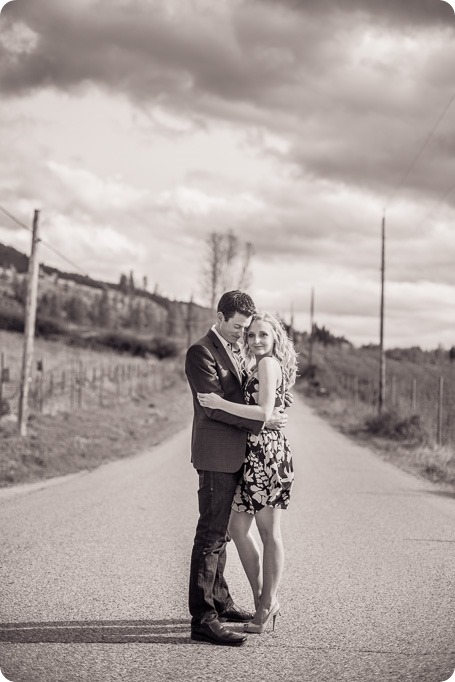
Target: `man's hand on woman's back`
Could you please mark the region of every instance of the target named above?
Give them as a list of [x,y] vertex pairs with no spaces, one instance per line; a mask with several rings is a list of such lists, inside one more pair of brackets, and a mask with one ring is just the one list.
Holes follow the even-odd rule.
[[279,407],[276,407],[273,412],[269,420],[264,423],[264,428],[272,430],[280,430],[285,427],[287,423],[288,417],[283,411],[283,408]]

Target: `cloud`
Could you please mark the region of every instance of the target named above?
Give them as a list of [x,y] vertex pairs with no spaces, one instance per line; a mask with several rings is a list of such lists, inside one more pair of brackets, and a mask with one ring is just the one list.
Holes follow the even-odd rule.
[[[455,215],[455,191],[451,191],[455,172],[453,76],[455,18],[441,0],[348,0],[339,4],[322,0],[173,0],[82,0],[68,5],[54,0],[14,0],[0,16],[0,123],[9,133],[0,140],[0,191],[20,218],[31,217],[34,207],[43,206],[43,227],[63,247],[66,241],[81,259],[89,244],[96,245],[87,262],[99,276],[142,267],[151,280],[162,281],[172,296],[195,290],[201,246],[210,231],[231,229],[254,244],[258,295],[266,304],[288,307],[294,297],[304,309],[312,285],[316,284],[328,323],[337,325],[338,332],[362,337],[362,326],[375,334],[380,258],[380,219],[387,208],[387,281],[391,288],[390,311],[405,316],[406,304],[414,318],[448,308],[446,293],[455,285],[452,264],[455,256],[451,228]],[[434,284],[443,288],[429,300],[422,294]],[[435,130],[435,124],[446,106],[445,114]],[[415,297],[402,295],[414,287]]]
[[[63,5],[55,0],[44,0],[38,5],[30,0],[16,0],[8,15],[7,32],[1,48],[0,86],[4,95],[25,94],[37,88],[53,88],[73,93],[92,85],[117,93],[124,93],[139,106],[152,108],[154,120],[173,132],[188,133],[214,119],[263,131],[271,153],[287,158],[305,173],[368,189],[388,198],[452,94],[451,68],[455,50],[452,39],[455,21],[448,23],[442,2],[408,0],[402,3],[352,0],[336,10],[327,2],[243,2],[211,4],[189,0],[175,4],[135,2],[133,8],[125,2]],[[451,121],[448,117],[402,191],[436,195],[455,170],[451,136]]]

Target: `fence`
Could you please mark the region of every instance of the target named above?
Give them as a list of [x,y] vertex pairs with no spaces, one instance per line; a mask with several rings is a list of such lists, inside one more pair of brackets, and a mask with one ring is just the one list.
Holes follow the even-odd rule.
[[[454,384],[449,377],[441,376],[423,381],[415,377],[404,379],[393,374],[388,374],[386,378],[384,401],[384,410],[393,411],[405,418],[414,415],[419,415],[422,425],[425,429],[431,441],[440,445],[448,445],[455,446],[455,395]],[[318,376],[317,383],[320,394],[331,393],[358,404],[370,407],[372,412],[377,409],[379,398],[378,377],[343,373],[318,367]]]
[[[170,385],[181,372],[181,359],[157,361],[141,360],[126,362],[87,364],[81,361],[61,370],[41,371],[39,362],[31,378],[29,390],[29,414],[53,414],[63,411],[113,407],[127,401],[145,397],[152,391],[160,390]],[[0,416],[18,414],[20,383],[20,367],[15,367],[11,370],[4,368],[2,363],[0,370]]]

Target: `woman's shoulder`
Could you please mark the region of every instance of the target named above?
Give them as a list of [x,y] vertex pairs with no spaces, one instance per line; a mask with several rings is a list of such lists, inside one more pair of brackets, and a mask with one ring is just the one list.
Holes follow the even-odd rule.
[[258,362],[258,368],[260,367],[269,371],[271,371],[277,374],[282,372],[281,365],[280,361],[274,356],[265,356],[260,358]]

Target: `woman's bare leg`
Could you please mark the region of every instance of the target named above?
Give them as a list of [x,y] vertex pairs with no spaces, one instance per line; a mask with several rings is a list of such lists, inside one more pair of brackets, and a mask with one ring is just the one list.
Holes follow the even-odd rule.
[[254,537],[251,532],[252,523],[255,518],[253,514],[249,514],[245,512],[237,512],[232,509],[228,530],[229,535],[234,541],[244,570],[251,587],[253,594],[255,606],[257,608],[262,590],[262,577],[260,552]]
[[281,521],[281,509],[269,507],[264,507],[261,511],[256,514],[256,522],[263,544],[263,582],[260,603],[255,616],[254,623],[261,624],[267,617],[268,613],[277,601],[277,592],[280,584],[284,566],[284,550],[282,541],[280,521]]

